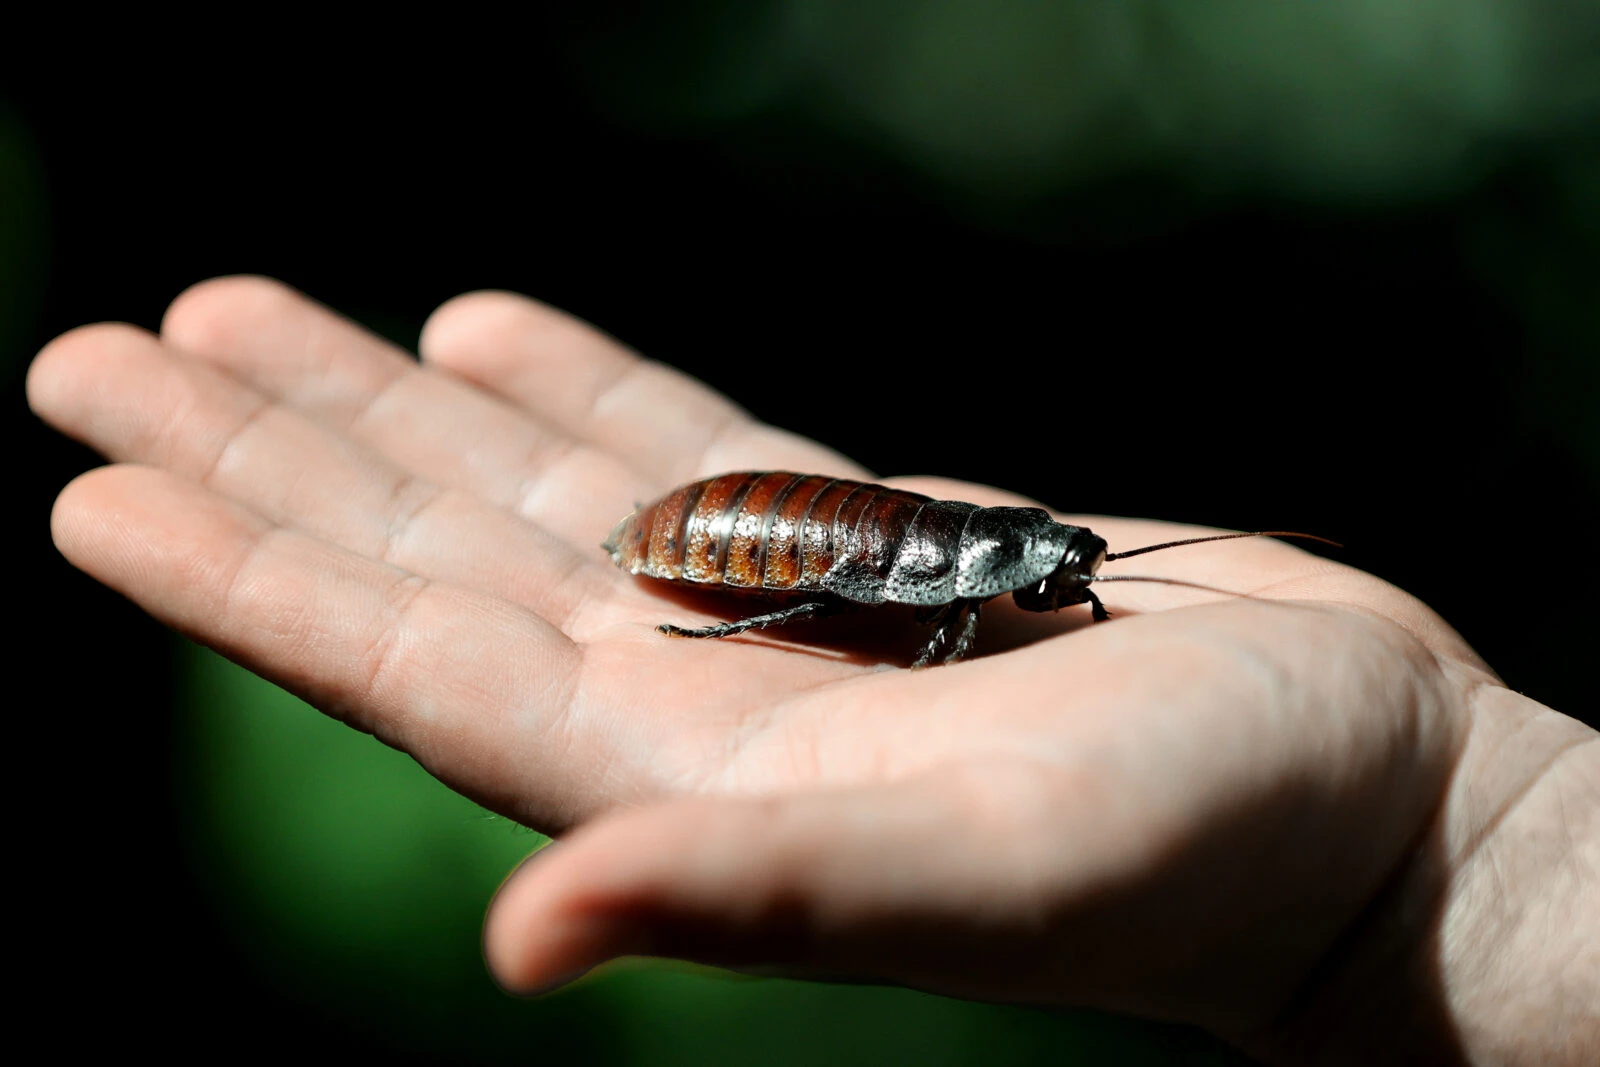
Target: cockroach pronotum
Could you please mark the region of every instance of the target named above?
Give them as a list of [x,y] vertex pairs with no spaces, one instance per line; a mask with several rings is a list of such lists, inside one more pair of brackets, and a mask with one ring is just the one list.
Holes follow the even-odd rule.
[[1189,544],[1261,536],[1303,537],[1334,544],[1314,535],[1277,531],[1210,535],[1108,554],[1106,541],[1086,528],[1055,522],[1043,508],[980,506],[847,479],[782,472],[738,472],[703,479],[681,487],[623,518],[603,545],[616,565],[632,574],[801,601],[772,612],[693,630],[664,623],[656,628],[671,637],[721,637],[863,605],[904,604],[920,607],[918,618],[936,629],[912,666],[926,666],[949,644],[941,662],[954,663],[971,648],[982,603],[1008,592],[1023,610],[1040,613],[1087,602],[1096,623],[1110,616],[1089,585],[1097,581],[1152,581],[1191,585],[1171,579],[1097,575],[1102,563]]

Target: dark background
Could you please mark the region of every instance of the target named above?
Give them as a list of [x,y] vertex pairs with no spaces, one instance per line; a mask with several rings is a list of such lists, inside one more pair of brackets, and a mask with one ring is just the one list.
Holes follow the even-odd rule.
[[[381,818],[347,797],[258,820],[276,772],[251,763],[272,745],[218,732],[216,708],[286,707],[283,699],[213,663],[65,565],[47,540],[52,496],[96,458],[40,426],[21,397],[26,359],[54,334],[108,318],[155,327],[167,302],[193,281],[234,271],[273,275],[409,346],[436,304],[473,287],[513,288],[553,303],[728,393],[764,419],[821,439],[885,474],[938,473],[1012,488],[1065,510],[1324,533],[1348,546],[1336,556],[1403,586],[1438,608],[1516,689],[1594,724],[1598,716],[1583,676],[1593,644],[1600,342],[1600,21],[1579,5],[1420,4],[1402,21],[1369,4],[1295,15],[1228,6],[1182,15],[951,3],[597,5],[587,13],[335,44],[284,27],[215,29],[207,47],[122,43],[74,54],[0,96],[0,326],[23,478],[15,528],[30,631],[18,662],[47,695],[14,698],[24,761],[42,773],[24,838],[44,928],[56,939],[39,981],[90,1012],[98,1035],[214,1049],[213,1029],[268,1052],[373,1050],[415,1059],[583,1054],[639,1062],[1000,1061],[1078,1055],[1173,1061],[1224,1055],[1197,1035],[1088,1016],[1050,1016],[880,991],[827,990],[639,968],[531,1006],[498,998],[476,964],[475,922],[497,874],[537,840],[500,825],[465,883],[447,856],[407,854],[435,879],[425,893],[400,875],[356,909],[402,908],[366,941],[350,939],[315,892],[287,919],[257,869],[314,849],[298,833],[369,840]],[[393,794],[448,806],[428,782],[394,778]],[[408,912],[392,898],[438,893],[437,909]]]

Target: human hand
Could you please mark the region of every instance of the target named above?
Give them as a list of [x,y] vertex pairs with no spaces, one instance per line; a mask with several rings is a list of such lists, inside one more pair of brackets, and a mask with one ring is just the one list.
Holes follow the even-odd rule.
[[[960,996],[1107,1008],[1205,1025],[1268,1057],[1349,1059],[1365,1040],[1393,1059],[1520,1049],[1530,1011],[1546,1034],[1600,1027],[1574,990],[1599,992],[1600,768],[1591,730],[1514,694],[1423,604],[1376,579],[1276,542],[1222,542],[1142,560],[1138,569],[1249,595],[1238,599],[1156,584],[1101,587],[1114,621],[1087,627],[1084,608],[1041,619],[994,604],[972,662],[920,672],[881,668],[913,654],[916,633],[869,617],[722,641],[669,641],[653,626],[715,620],[707,608],[615,571],[597,544],[630,505],[708,472],[766,468],[865,476],[837,454],[754,422],[719,397],[549,309],[508,295],[476,294],[446,304],[423,332],[423,366],[288,290],[257,279],[224,279],[194,288],[173,304],[159,338],[122,326],[90,326],[55,341],[35,362],[28,389],[40,415],[118,462],[68,485],[53,515],[57,543],[71,561],[170,624],[413,756],[448,785],[529,826],[572,834],[518,871],[498,896],[485,930],[490,967],[509,989],[541,988],[619,954],[654,954],[900,983]],[[1080,519],[1120,549],[1199,532],[1163,524]],[[982,504],[1023,502],[995,490],[927,478],[891,483]],[[1559,931],[1559,960],[1521,914]]]

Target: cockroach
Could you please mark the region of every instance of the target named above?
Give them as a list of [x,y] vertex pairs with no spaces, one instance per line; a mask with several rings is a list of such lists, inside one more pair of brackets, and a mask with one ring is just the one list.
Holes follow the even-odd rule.
[[1325,538],[1285,531],[1222,534],[1177,540],[1112,554],[1105,540],[1085,528],[1057,522],[1042,508],[981,506],[848,479],[783,472],[737,472],[694,481],[631,513],[618,523],[602,547],[621,570],[658,579],[800,601],[768,613],[696,629],[663,624],[656,629],[673,637],[719,638],[800,619],[820,617],[854,606],[915,605],[919,620],[934,626],[933,634],[912,665],[925,667],[948,645],[942,663],[959,661],[972,647],[982,603],[1008,592],[1021,609],[1040,613],[1087,602],[1096,623],[1111,616],[1089,585],[1097,581],[1131,580],[1191,584],[1169,579],[1097,575],[1102,563],[1184,545],[1258,536]]

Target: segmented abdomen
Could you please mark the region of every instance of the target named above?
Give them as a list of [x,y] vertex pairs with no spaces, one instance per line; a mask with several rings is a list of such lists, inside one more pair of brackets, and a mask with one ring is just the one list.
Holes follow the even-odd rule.
[[622,569],[656,578],[777,591],[822,589],[822,578],[840,558],[881,576],[886,575],[914,518],[930,497],[869,483],[786,472],[740,472],[694,482],[630,514],[613,531],[605,547]]

